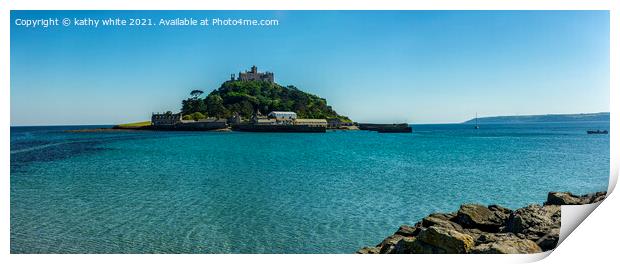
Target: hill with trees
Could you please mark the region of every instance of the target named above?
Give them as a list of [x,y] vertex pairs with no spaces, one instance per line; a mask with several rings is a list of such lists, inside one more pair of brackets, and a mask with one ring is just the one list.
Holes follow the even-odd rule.
[[299,118],[338,118],[344,121],[351,121],[348,117],[340,115],[328,105],[326,99],[302,91],[292,85],[286,86],[282,86],[278,84],[265,81],[243,81],[235,80],[225,82],[217,89],[208,94],[205,98],[201,98],[203,92],[199,90],[193,90],[190,94],[191,97],[183,101],[181,111],[185,119],[200,119],[197,118],[205,115],[209,117],[226,118],[232,116],[235,112],[244,118],[250,118],[254,112],[258,110],[264,115],[272,111],[291,111],[296,112]]

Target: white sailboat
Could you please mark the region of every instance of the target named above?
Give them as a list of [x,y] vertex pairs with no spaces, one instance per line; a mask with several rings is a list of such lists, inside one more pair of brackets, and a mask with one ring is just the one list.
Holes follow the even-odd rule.
[[474,129],[479,129],[478,120],[478,116],[476,111],[475,125]]

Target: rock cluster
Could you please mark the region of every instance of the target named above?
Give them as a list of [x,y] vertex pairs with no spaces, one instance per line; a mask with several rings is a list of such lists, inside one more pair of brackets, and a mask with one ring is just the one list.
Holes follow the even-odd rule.
[[546,205],[578,205],[594,203],[601,201],[605,198],[607,192],[599,192],[578,196],[573,194],[569,192],[550,192],[547,198],[547,202],[543,203]]
[[602,201],[607,193],[601,192],[579,196],[564,192],[551,192],[543,205],[531,205],[514,211],[497,205],[484,206],[476,204],[467,204],[461,205],[457,213],[434,213],[424,218],[413,226],[403,225],[393,234],[374,247],[365,247],[356,252],[362,254],[427,254],[444,253],[448,254],[463,253],[518,254],[529,253],[535,253],[554,249],[558,243],[561,219],[560,205],[575,205],[593,203]]

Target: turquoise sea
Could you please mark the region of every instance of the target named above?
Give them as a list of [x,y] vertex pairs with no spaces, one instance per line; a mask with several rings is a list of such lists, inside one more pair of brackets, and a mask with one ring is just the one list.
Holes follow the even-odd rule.
[[609,122],[587,123],[504,124],[484,125],[477,131],[469,125],[414,125],[414,134],[382,134],[364,131],[336,131],[323,134],[296,134],[225,132],[143,132],[69,133],[64,130],[88,127],[11,127],[10,204],[10,248],[12,253],[353,253],[362,246],[375,245],[403,224],[413,224],[430,213],[438,211],[455,211],[461,203],[498,204],[513,208],[544,201],[548,191],[570,191],[578,194],[607,190],[609,171],[609,135],[586,135],[587,129],[609,129]]

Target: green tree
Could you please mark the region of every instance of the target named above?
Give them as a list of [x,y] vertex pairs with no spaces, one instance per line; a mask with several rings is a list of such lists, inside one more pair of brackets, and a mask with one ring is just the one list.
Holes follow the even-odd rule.
[[205,119],[206,117],[203,113],[199,112],[194,112],[196,113],[191,114],[192,119],[196,121],[201,119]]
[[197,112],[207,112],[207,108],[205,103],[204,100],[200,99],[193,98],[189,98],[187,99],[182,101],[182,106],[181,111],[183,115],[190,114]]
[[248,118],[257,110],[264,114],[277,110],[282,111],[293,111],[297,113],[299,118],[338,118],[342,120],[349,120],[348,117],[340,115],[329,106],[326,100],[315,95],[304,92],[292,85],[286,86],[282,86],[275,83],[263,81],[226,81],[217,89],[208,94],[206,98],[202,99],[198,98],[200,95],[195,96],[191,93],[192,97],[182,101],[182,114],[191,114],[197,112],[205,113],[209,116],[226,118],[231,116],[235,112],[239,113],[243,118]]
[[195,99],[196,99],[201,96],[204,92],[201,90],[193,90],[190,92],[190,96]]
[[217,94],[211,94],[205,98],[205,102],[207,109],[207,114],[210,116],[219,118],[228,117],[232,114],[224,107],[224,102],[221,96]]

